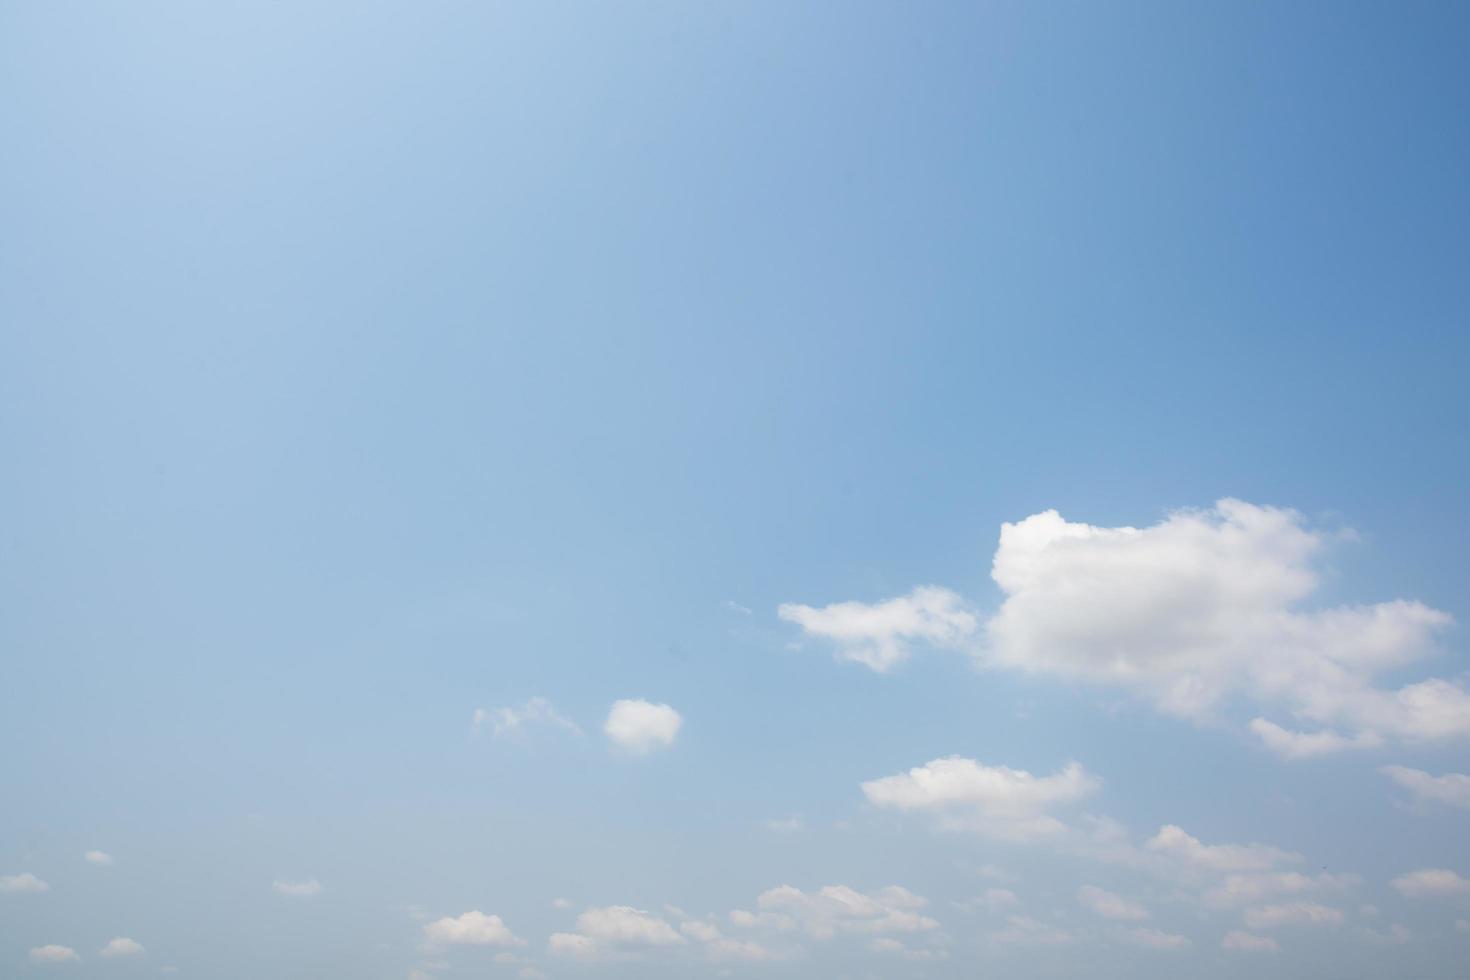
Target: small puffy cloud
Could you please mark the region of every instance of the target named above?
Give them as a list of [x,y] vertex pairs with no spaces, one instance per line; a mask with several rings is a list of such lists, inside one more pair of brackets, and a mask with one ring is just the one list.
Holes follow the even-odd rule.
[[70,947],[54,944],[49,944],[30,949],[29,958],[32,963],[39,964],[55,964],[80,961],[79,955]]
[[1436,777],[1427,772],[1399,765],[1381,767],[1380,772],[1411,793],[1418,803],[1438,803],[1459,808],[1470,809],[1470,775],[1451,773]]
[[783,604],[778,607],[778,617],[801,627],[806,634],[830,641],[836,645],[838,659],[862,664],[877,672],[886,672],[909,657],[912,644],[918,642],[940,647],[955,647],[978,630],[979,621],[956,593],[940,587],[926,586],[914,589],[910,594],[874,604],[851,601],[837,603],[818,608],[800,604]]
[[1345,917],[1342,910],[1310,902],[1297,902],[1250,907],[1244,911],[1244,920],[1250,929],[1265,929],[1297,925],[1324,926],[1339,926]]
[[556,933],[550,937],[548,945],[550,952],[557,956],[590,959],[631,949],[682,945],[687,941],[665,920],[650,912],[627,906],[609,906],[589,909],[578,916],[575,933]]
[[1214,872],[1244,872],[1269,870],[1281,864],[1301,861],[1301,856],[1262,844],[1234,844],[1206,845],[1176,825],[1165,825],[1146,845],[1148,850],[1172,857],[1187,867]]
[[1040,776],[1003,766],[988,766],[971,759],[954,756],[935,760],[906,772],[862,783],[865,797],[876,806],[907,811],[925,811],[937,814],[947,827],[971,829],[1004,839],[1024,839],[1055,833],[1064,827],[1049,809],[1074,803],[1096,791],[1100,782],[1074,761],[1052,776]]
[[1391,885],[1404,896],[1414,898],[1446,898],[1470,896],[1470,880],[1449,869],[1422,869],[1398,876],[1392,880]]
[[554,898],[551,904],[553,908],[560,910],[566,910],[572,908],[572,902],[567,898]]
[[99,850],[89,850],[84,855],[84,860],[92,864],[105,866],[113,864],[113,858],[106,852]]
[[804,829],[804,821],[798,816],[770,819],[764,822],[765,828],[773,833],[787,835],[797,833]]
[[1278,952],[1280,947],[1275,939],[1243,931],[1231,931],[1224,936],[1221,942],[1221,947],[1226,950],[1241,952]]
[[0,893],[37,893],[49,890],[49,885],[30,872],[24,872],[17,874],[0,876]]
[[272,887],[275,892],[285,896],[302,898],[315,896],[321,892],[322,886],[317,880],[311,879],[300,881],[278,880],[273,881]]
[[116,937],[109,941],[100,951],[101,956],[110,958],[136,956],[144,953],[145,949],[141,944],[130,938],[122,937]]
[[1280,746],[1304,754],[1367,743],[1383,735],[1417,739],[1470,735],[1470,691],[1437,678],[1390,691],[1374,686],[1377,675],[1402,668],[1434,652],[1436,636],[1452,618],[1421,603],[1401,600],[1307,611],[1298,608],[1319,589],[1315,565],[1329,535],[1308,529],[1297,512],[1226,499],[1205,511],[1178,511],[1151,528],[1103,527],[1066,521],[1053,510],[1003,525],[991,573],[1007,598],[986,627],[986,663],[1033,672],[1122,686],[1138,692],[1169,714],[1202,719],[1232,694],[1282,706],[1313,726],[1346,726],[1355,732],[1340,743],[1329,732],[1297,737],[1281,728],[1270,729]]
[[423,927],[424,939],[431,945],[516,946],[523,945],[523,941],[514,935],[498,915],[487,915],[477,910],[471,910],[457,917],[445,917],[429,923]]
[[1204,895],[1205,903],[1217,907],[1229,907],[1262,902],[1275,896],[1300,894],[1322,890],[1342,890],[1357,885],[1358,879],[1353,875],[1324,873],[1312,876],[1293,871],[1234,873],[1226,875],[1223,881]]
[[814,892],[806,892],[789,885],[783,885],[763,892],[757,899],[757,914],[737,910],[730,915],[734,924],[745,926],[763,926],[783,931],[800,931],[815,939],[826,940],[841,934],[861,934],[872,935],[927,932],[938,929],[938,922],[919,911],[927,906],[927,900],[899,886],[890,886],[867,894],[844,885],[826,886]]
[[548,699],[541,697],[533,697],[519,707],[504,707],[491,710],[478,709],[474,712],[473,723],[475,730],[479,731],[487,724],[491,726],[493,738],[521,732],[524,728],[536,725],[543,725],[562,728],[578,735],[582,734],[580,727],[557,711]]
[[1255,718],[1249,723],[1250,730],[1258,736],[1268,749],[1285,759],[1294,760],[1313,758],[1346,750],[1375,748],[1383,745],[1383,738],[1372,731],[1364,731],[1350,737],[1328,730],[1305,732],[1286,729],[1263,718]]
[[1078,889],[1077,899],[1083,907],[1102,917],[1119,921],[1139,921],[1149,918],[1149,913],[1141,904],[1114,893],[1092,885],[1084,885]]
[[1125,942],[1146,948],[1158,950],[1177,950],[1186,948],[1191,945],[1190,940],[1182,935],[1173,934],[1150,928],[1132,928],[1121,933],[1121,937]]
[[1015,892],[1004,888],[995,887],[988,889],[978,897],[965,901],[955,903],[956,907],[967,912],[987,912],[992,913],[1015,907],[1021,903]]
[[1059,927],[1025,916],[1014,915],[1007,918],[1005,928],[990,933],[988,937],[992,942],[1008,945],[1031,946],[1052,946],[1069,944],[1074,941],[1074,936]]
[[604,725],[605,734],[618,746],[636,753],[645,753],[655,748],[672,745],[682,725],[682,718],[677,710],[666,704],[654,703],[643,700],[619,700],[614,703]]

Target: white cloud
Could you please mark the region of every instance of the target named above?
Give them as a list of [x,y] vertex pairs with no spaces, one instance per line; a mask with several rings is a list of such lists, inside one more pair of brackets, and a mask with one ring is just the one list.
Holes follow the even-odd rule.
[[476,709],[473,718],[473,725],[477,732],[487,724],[492,725],[492,735],[496,737],[519,732],[525,727],[538,724],[559,727],[580,735],[582,731],[574,722],[560,714],[548,700],[542,697],[532,697],[521,707],[503,707],[492,710]]
[[1096,791],[1100,782],[1074,761],[1052,776],[1038,777],[1026,771],[1002,766],[987,766],[966,758],[954,756],[933,761],[903,773],[862,783],[863,793],[873,805],[908,811],[918,810],[938,813],[946,826],[970,829],[1005,839],[1022,839],[1058,832],[1064,826],[1048,809],[1074,803]]
[[113,858],[105,852],[100,850],[89,850],[84,855],[84,860],[90,863],[107,866],[113,864]]
[[667,704],[653,703],[643,700],[619,700],[613,704],[604,727],[605,734],[619,746],[637,753],[645,753],[654,748],[671,745],[682,725],[682,718],[678,712]]
[[1432,652],[1434,635],[1451,622],[1449,615],[1407,600],[1302,612],[1297,607],[1316,591],[1319,579],[1313,565],[1328,538],[1305,528],[1299,513],[1226,499],[1207,511],[1178,511],[1151,528],[1101,527],[1067,522],[1052,510],[1003,527],[992,573],[1007,598],[987,627],[990,663],[1124,686],[1143,693],[1168,713],[1200,718],[1233,692],[1284,705],[1300,718],[1318,725],[1343,724],[1363,732],[1418,738],[1470,734],[1470,693],[1451,683],[1432,679],[1391,692],[1371,686],[1377,673],[1404,666]]
[[110,958],[140,955],[145,952],[145,948],[139,943],[130,938],[118,937],[109,941],[100,952],[101,956]]
[[788,884],[764,891],[757,899],[758,913],[736,912],[731,915],[732,921],[742,926],[763,926],[783,931],[800,931],[815,939],[826,940],[840,934],[867,934],[871,935],[926,932],[938,929],[938,922],[919,911],[927,906],[927,900],[899,886],[890,886],[871,893],[863,893],[844,885],[826,886],[814,892],[805,892]]
[[1404,896],[1415,898],[1434,898],[1461,897],[1470,895],[1470,880],[1449,869],[1421,869],[1399,876],[1392,880],[1391,885]]
[[1015,915],[1008,917],[1006,928],[988,934],[992,942],[1010,945],[1035,946],[1048,946],[1070,944],[1075,938],[1069,933],[1053,925],[1025,916]]
[[577,919],[576,933],[555,933],[549,939],[549,951],[558,956],[589,959],[630,949],[681,945],[687,941],[667,921],[652,913],[628,906],[610,906],[585,910]]
[[1379,771],[1410,792],[1419,803],[1436,802],[1455,807],[1470,809],[1470,775],[1450,773],[1437,777],[1423,771],[1398,765],[1383,766]]
[[1241,931],[1231,931],[1224,936],[1221,943],[1222,948],[1231,951],[1258,952],[1278,952],[1280,947],[1274,938]]
[[551,903],[553,908],[560,910],[570,909],[573,903],[569,900],[564,898],[555,898]]
[[1244,913],[1244,921],[1251,929],[1263,929],[1294,925],[1309,925],[1336,926],[1342,923],[1344,916],[1341,910],[1309,902],[1297,902],[1247,908]]
[[1125,941],[1135,945],[1158,950],[1176,950],[1186,948],[1191,945],[1190,940],[1182,935],[1173,934],[1150,928],[1135,928],[1124,931],[1121,935]]
[[807,634],[829,640],[836,645],[838,659],[862,664],[877,672],[886,672],[910,656],[912,642],[920,642],[942,647],[955,647],[978,630],[978,620],[956,593],[944,588],[925,586],[914,589],[910,594],[873,604],[851,601],[837,603],[818,608],[800,604],[783,604],[778,607],[779,618],[800,625]]
[[1229,907],[1260,902],[1278,895],[1292,895],[1321,890],[1350,888],[1359,882],[1355,875],[1324,873],[1312,876],[1293,871],[1229,873],[1220,884],[1210,890],[1204,897],[1206,904],[1217,907]]
[[1306,732],[1288,730],[1263,718],[1255,718],[1249,723],[1250,730],[1258,736],[1269,749],[1284,758],[1294,760],[1311,758],[1347,750],[1376,748],[1383,745],[1384,739],[1375,732],[1363,731],[1351,737],[1329,730]]
[[279,894],[292,897],[311,897],[321,893],[322,885],[314,879],[295,881],[275,880],[272,886],[273,890]]
[[49,890],[49,885],[31,873],[24,872],[19,874],[0,876],[0,893],[37,893]]
[[1122,921],[1139,921],[1149,918],[1149,913],[1142,905],[1125,897],[1092,885],[1084,885],[1078,889],[1077,898],[1081,905],[1101,917]]
[[786,818],[772,819],[765,821],[764,825],[769,832],[786,835],[797,833],[804,829],[804,822],[798,815]]
[[62,945],[49,944],[29,949],[29,958],[33,963],[40,964],[75,962],[81,959],[73,949]]
[[993,913],[1020,905],[1020,900],[1016,893],[1006,888],[993,887],[988,889],[979,897],[954,904],[963,911],[972,912],[980,911]]
[[1262,844],[1233,844],[1207,845],[1175,825],[1166,825],[1146,844],[1147,850],[1171,856],[1185,866],[1215,872],[1244,872],[1269,870],[1281,864],[1299,862],[1302,856]]
[[471,910],[457,917],[445,917],[427,924],[423,928],[425,940],[432,945],[516,946],[523,945],[523,941],[514,935],[498,915],[487,915],[477,910]]

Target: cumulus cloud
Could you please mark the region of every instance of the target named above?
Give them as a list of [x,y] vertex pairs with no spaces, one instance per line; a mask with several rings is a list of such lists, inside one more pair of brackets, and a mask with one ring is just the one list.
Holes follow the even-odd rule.
[[1146,845],[1147,850],[1169,856],[1186,866],[1213,872],[1244,872],[1269,870],[1281,864],[1301,861],[1301,856],[1262,844],[1229,844],[1207,845],[1175,825],[1164,825]]
[[1074,761],[1052,776],[1040,776],[1003,766],[988,766],[967,758],[953,756],[936,760],[902,773],[862,783],[862,790],[869,801],[876,806],[907,811],[927,811],[939,816],[944,826],[975,830],[1003,839],[1021,839],[1057,833],[1064,825],[1048,810],[1072,804],[1095,792],[1101,783]]
[[1470,809],[1470,775],[1451,773],[1436,777],[1427,772],[1399,765],[1383,766],[1379,771],[1410,792],[1418,803],[1438,803],[1454,807]]
[[1191,946],[1190,940],[1182,935],[1168,933],[1157,929],[1140,927],[1126,930],[1121,933],[1121,939],[1131,944],[1157,950],[1178,950]]
[[1324,890],[1343,890],[1359,883],[1356,875],[1322,873],[1312,877],[1293,870],[1272,872],[1240,873],[1228,874],[1221,883],[1210,890],[1204,897],[1207,904],[1217,907],[1229,907],[1262,902],[1275,896],[1299,894]]
[[738,910],[730,915],[733,923],[747,927],[760,926],[785,931],[799,931],[815,939],[830,939],[840,934],[882,934],[921,933],[938,929],[938,922],[919,911],[927,907],[927,900],[899,886],[890,886],[867,894],[844,885],[831,885],[810,893],[786,884],[769,890],[757,897],[757,912]]
[[1391,885],[1404,896],[1415,898],[1449,898],[1470,896],[1470,881],[1453,870],[1436,868],[1416,870],[1397,877],[1392,880]]
[[1244,920],[1251,929],[1264,929],[1295,925],[1336,926],[1343,922],[1344,914],[1340,909],[1309,902],[1296,902],[1247,908],[1244,913]]
[[72,948],[61,945],[50,944],[29,949],[29,958],[33,964],[53,964],[79,961],[80,957]]
[[311,897],[321,893],[322,885],[314,879],[298,881],[275,880],[272,885],[273,890],[279,894],[292,897]]
[[84,855],[84,860],[92,864],[108,866],[113,864],[113,858],[106,852],[99,850],[89,850]]
[[24,872],[17,874],[0,876],[0,893],[37,893],[49,890],[49,885],[30,872]]
[[520,732],[527,727],[535,725],[545,725],[562,728],[578,735],[582,734],[580,727],[557,711],[548,699],[541,697],[533,697],[519,707],[504,707],[491,710],[475,709],[472,723],[477,732],[487,724],[491,726],[493,737]]
[[1149,913],[1141,904],[1114,893],[1092,885],[1084,885],[1078,889],[1077,896],[1078,902],[1093,913],[1105,918],[1122,921],[1137,921],[1149,918]]
[[885,672],[908,658],[913,643],[924,643],[939,647],[955,647],[977,632],[979,621],[957,594],[945,588],[925,586],[914,589],[910,594],[873,604],[852,601],[836,603],[819,608],[800,604],[783,604],[778,607],[779,618],[800,626],[806,634],[835,643],[837,659],[862,664],[877,672]]
[[487,915],[477,910],[471,910],[457,917],[445,917],[427,924],[423,928],[424,939],[431,945],[516,946],[525,944],[506,925],[498,915]]
[[1068,944],[1074,941],[1074,937],[1066,931],[1056,926],[1026,916],[1014,915],[1007,918],[1005,928],[990,933],[988,937],[992,942],[1008,945],[1033,946],[1051,946]]
[[[986,627],[988,662],[1029,671],[1124,686],[1145,695],[1165,712],[1192,718],[1203,717],[1233,693],[1281,705],[1299,719],[1317,726],[1343,725],[1355,730],[1350,740],[1386,735],[1416,739],[1470,734],[1470,691],[1444,680],[1423,681],[1394,691],[1373,686],[1376,675],[1406,666],[1433,652],[1435,635],[1452,621],[1447,614],[1409,600],[1304,611],[1320,580],[1315,565],[1328,536],[1308,529],[1297,512],[1225,499],[1206,511],[1180,511],[1150,528],[1100,527],[1067,521],[1052,510],[1003,526],[992,574],[1007,598]],[[1294,744],[1321,751],[1337,743],[1321,739]]]
[[1307,732],[1288,730],[1266,719],[1257,717],[1251,721],[1249,727],[1271,751],[1284,758],[1294,760],[1311,758],[1353,749],[1366,749],[1380,747],[1384,741],[1376,732],[1362,731],[1351,737],[1329,730]]
[[130,938],[122,937],[116,937],[109,941],[100,951],[101,956],[110,958],[134,956],[143,954],[145,950],[144,946]]
[[1243,931],[1231,931],[1224,936],[1221,943],[1222,948],[1229,951],[1246,952],[1278,952],[1280,947],[1275,939]]
[[618,746],[636,753],[645,753],[655,748],[672,745],[682,725],[682,716],[670,705],[639,700],[619,700],[614,703],[604,725],[605,734]]
[[604,954],[639,948],[682,945],[687,941],[666,920],[652,913],[631,907],[620,905],[589,909],[578,916],[575,933],[556,933],[551,936],[548,943],[549,951],[559,956],[589,959]]

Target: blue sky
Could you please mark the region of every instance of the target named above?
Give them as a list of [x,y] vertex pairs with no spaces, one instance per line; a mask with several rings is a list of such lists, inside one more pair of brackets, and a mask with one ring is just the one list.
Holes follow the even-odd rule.
[[1470,687],[1465,640],[1470,463],[1466,11],[1462,4],[0,4],[0,514],[0,976],[93,978],[573,978],[1348,977],[1457,978],[1470,954]]

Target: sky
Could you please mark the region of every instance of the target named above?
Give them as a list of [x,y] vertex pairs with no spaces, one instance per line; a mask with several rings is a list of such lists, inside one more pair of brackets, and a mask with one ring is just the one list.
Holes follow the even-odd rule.
[[1455,980],[1470,960],[1470,524],[1468,7],[1454,3],[182,3],[0,3],[0,977],[320,980],[1190,978]]

